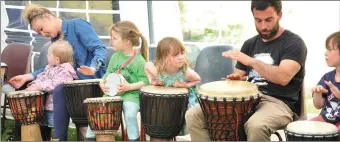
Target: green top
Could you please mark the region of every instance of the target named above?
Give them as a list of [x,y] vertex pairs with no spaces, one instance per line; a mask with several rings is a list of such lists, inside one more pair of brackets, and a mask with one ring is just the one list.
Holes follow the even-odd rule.
[[[187,81],[184,74],[183,73],[183,69],[174,75],[170,75],[165,73],[163,73],[158,76],[157,77],[158,80],[163,82],[165,87],[173,87],[173,83],[177,81],[182,81],[186,82]],[[196,95],[197,95],[198,86],[196,85],[188,89],[189,93],[188,108],[191,108],[195,106],[198,102]]]
[[[142,81],[146,84],[144,85],[149,85],[149,82],[144,70],[144,66],[146,62],[143,56],[138,52],[134,59],[124,68],[121,71],[121,73],[128,83],[132,84],[137,82]],[[111,58],[105,74],[102,79],[106,79],[109,74],[117,72],[120,66],[124,64],[131,56],[126,56],[121,52],[115,52],[117,53],[113,54]],[[124,93],[120,95],[122,97],[123,101],[130,101],[139,104],[139,90],[132,90]],[[107,94],[103,95],[106,96]]]
[[170,75],[165,73],[160,74],[157,78],[159,80],[163,82],[165,87],[173,87],[173,83],[177,81],[186,81],[185,76],[184,76],[182,71],[180,71],[174,75]]

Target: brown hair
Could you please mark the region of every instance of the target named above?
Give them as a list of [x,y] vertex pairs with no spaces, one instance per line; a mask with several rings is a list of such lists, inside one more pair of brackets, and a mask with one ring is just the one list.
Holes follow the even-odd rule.
[[31,24],[33,20],[37,19],[38,18],[44,18],[42,17],[46,14],[48,14],[52,16],[56,17],[51,11],[46,8],[43,7],[37,4],[27,4],[25,8],[22,13],[22,16],[23,18],[26,22],[27,23]]
[[325,44],[326,48],[328,49],[332,48],[328,46],[330,41],[332,40],[332,43],[330,43],[334,45],[337,44],[337,47],[340,51],[340,31],[336,31],[338,32],[333,33],[327,37]]
[[[159,74],[160,72],[160,74],[164,72],[167,65],[168,64],[169,56],[177,55],[179,53],[185,53],[185,48],[183,44],[177,39],[173,37],[167,37],[163,39],[158,43],[156,51],[156,56],[155,65],[157,68]],[[188,62],[185,56],[184,63],[182,69],[183,73],[185,73],[188,66]]]
[[50,45],[48,49],[48,53],[51,54],[51,52],[54,56],[59,58],[60,62],[60,64],[69,62],[72,66],[74,64],[73,51],[73,49],[71,45],[68,41],[64,40],[57,40]]
[[[129,21],[121,21],[111,26],[110,31],[110,36],[112,36],[111,33],[112,35],[111,31],[119,32],[122,38],[122,39],[129,40],[132,44],[134,46],[138,46],[141,44],[142,44],[141,47],[140,51],[145,60],[147,61],[149,60],[148,53],[148,45],[147,41],[143,35],[140,32],[137,27],[133,22]],[[143,39],[142,40],[142,43],[141,42],[140,44],[139,38]]]

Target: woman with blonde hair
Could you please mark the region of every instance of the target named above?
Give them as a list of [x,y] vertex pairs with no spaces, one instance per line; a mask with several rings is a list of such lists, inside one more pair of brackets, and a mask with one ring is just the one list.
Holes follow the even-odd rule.
[[[61,19],[57,17],[48,9],[35,4],[27,4],[22,14],[25,21],[30,24],[31,28],[36,32],[46,37],[50,37],[52,42],[56,41],[59,39],[63,39],[69,42],[73,48],[75,61],[73,66],[76,70],[77,76],[81,79],[88,79],[101,78],[106,71],[106,67],[105,62],[107,53],[106,49],[93,28],[92,28],[90,23],[82,19],[77,18],[69,20]],[[54,138],[63,141],[67,141],[67,133],[70,117],[67,110],[63,93],[63,84],[56,86],[53,92],[54,118]],[[10,79],[9,82],[14,88],[20,88],[25,82],[33,80],[45,69],[43,68],[32,73],[16,76]]]

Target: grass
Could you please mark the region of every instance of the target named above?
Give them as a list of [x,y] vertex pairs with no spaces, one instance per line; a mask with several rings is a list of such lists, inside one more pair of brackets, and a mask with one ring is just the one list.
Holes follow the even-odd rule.
[[[4,129],[5,130],[2,136],[1,137],[1,141],[5,141],[9,136],[8,133],[11,132],[15,125],[15,121],[10,119],[6,119],[8,120],[5,120],[5,124]],[[69,128],[68,131],[68,141],[76,141],[76,132],[75,128]],[[52,130],[52,135],[53,133],[53,128]]]
[[[8,120],[5,120],[5,124],[4,128],[5,130],[2,136],[1,137],[1,141],[6,141],[9,136],[8,133],[12,131],[12,127],[13,129],[15,125],[15,121],[10,119],[6,119]],[[77,141],[76,129],[74,128],[69,128],[68,131],[68,141]],[[123,136],[122,138],[121,133],[117,133],[116,135],[115,133],[115,140],[117,141],[121,141],[123,140]],[[53,128],[52,130],[52,135],[53,133]]]
[[4,141],[10,136],[6,135],[10,132],[11,132],[11,131],[15,124],[15,122],[16,121],[12,120],[7,119],[6,121],[5,119],[4,131],[3,135],[1,137],[1,141]]
[[305,103],[306,113],[308,113],[319,114],[321,110],[316,109],[313,104],[312,92],[311,91],[307,91],[306,89],[305,94]]

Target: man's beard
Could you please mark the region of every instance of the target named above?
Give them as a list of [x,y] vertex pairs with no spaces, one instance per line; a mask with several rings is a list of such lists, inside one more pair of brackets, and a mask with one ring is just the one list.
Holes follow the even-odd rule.
[[[266,29],[261,31],[258,29],[256,29],[257,31],[261,37],[262,38],[267,40],[270,39],[275,36],[279,29],[279,21],[277,21],[276,24],[272,30],[270,30]],[[262,34],[262,32],[269,32],[269,34]]]

